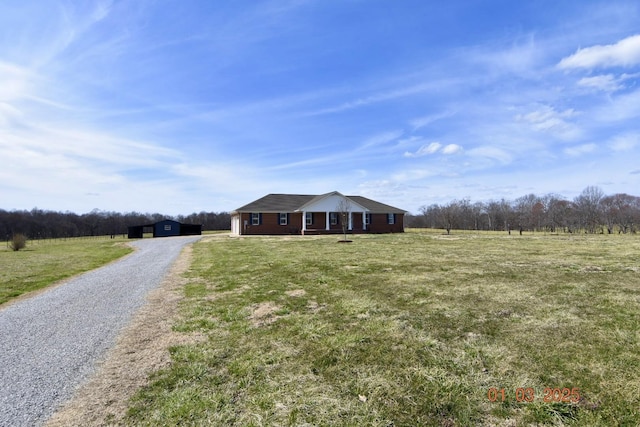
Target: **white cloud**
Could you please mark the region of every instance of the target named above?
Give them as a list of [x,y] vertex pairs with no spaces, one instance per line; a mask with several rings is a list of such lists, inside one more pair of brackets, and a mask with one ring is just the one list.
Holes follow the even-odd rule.
[[426,126],[432,123],[451,116],[455,113],[449,111],[442,113],[438,114],[434,114],[421,117],[411,120],[409,123],[413,128],[414,131],[421,128]]
[[600,105],[594,109],[594,113],[593,115],[596,120],[603,122],[616,122],[630,120],[636,120],[639,115],[640,117],[640,89],[614,98],[609,103]]
[[624,88],[625,86],[624,82],[627,80],[637,78],[640,74],[637,73],[633,74],[627,74],[625,73],[618,77],[612,74],[601,75],[590,77],[584,77],[578,81],[578,85],[584,87],[598,90],[611,93]]
[[456,154],[462,151],[463,149],[462,147],[456,144],[448,144],[442,149],[442,153],[445,154],[449,155]]
[[375,135],[366,139],[360,148],[363,149],[369,148],[386,144],[401,137],[404,132],[400,130],[396,130],[398,131],[393,131],[385,132]]
[[[390,89],[381,89],[377,87],[369,88],[363,88],[368,95],[349,101],[343,102],[338,105],[304,113],[303,116],[311,116],[338,113],[363,107],[374,104],[391,101],[398,99],[405,98],[434,91],[440,91],[449,86],[453,87],[460,84],[460,80],[443,78],[426,81],[422,81],[412,85],[403,85]],[[396,84],[403,79],[395,77],[390,84]],[[386,83],[381,86],[386,86],[390,83]]]
[[567,148],[564,150],[565,154],[566,154],[573,157],[579,156],[593,152],[597,148],[596,144],[592,143],[588,143],[590,144],[585,144],[577,146]]
[[404,154],[405,157],[420,157],[436,153],[442,146],[442,144],[438,142],[431,142],[433,143],[422,145],[416,152],[412,153],[407,151]]
[[422,169],[414,169],[412,170],[406,170],[396,173],[392,175],[392,179],[397,182],[416,181],[427,177],[434,176],[437,174],[435,171],[433,171]]
[[485,146],[481,146],[467,151],[467,154],[472,157],[480,158],[484,158],[488,159],[495,160],[503,164],[509,164],[512,160],[512,156],[506,151],[502,149],[497,147]]
[[413,152],[408,151],[404,153],[404,157],[412,158],[421,157],[437,153],[448,155],[456,154],[462,151],[463,149],[462,147],[456,144],[449,144],[444,146],[439,142],[432,142],[429,144],[425,144],[420,147],[417,151]]
[[626,67],[640,64],[640,35],[635,35],[619,41],[614,44],[604,45],[600,45],[579,49],[574,54],[562,59],[558,65],[561,69],[584,68],[611,67],[621,66]]
[[7,103],[0,102],[0,129],[3,127],[8,126],[10,123],[20,119],[23,115],[20,110]]
[[25,68],[0,60],[0,81],[2,81],[2,85],[0,85],[0,101],[7,101],[16,99],[22,97],[28,90],[31,81],[36,77],[33,72]]
[[10,138],[0,140],[0,152],[20,148],[52,156],[59,156],[80,161],[93,162],[86,165],[89,170],[92,164],[107,164],[115,169],[153,167],[161,166],[168,162],[180,157],[180,151],[149,143],[112,136],[105,132],[64,129],[53,127],[33,127],[27,135],[13,130]]
[[603,91],[608,92],[614,92],[622,88],[619,80],[612,74],[608,74],[604,75],[589,77],[585,77],[578,81],[578,85],[583,87],[592,88]]
[[405,197],[406,198],[407,187],[402,183],[392,179],[382,179],[378,180],[366,181],[359,184],[356,190],[360,195],[374,199],[379,200],[396,207],[407,209]]
[[536,37],[534,33],[533,32],[513,40],[508,43],[495,43],[476,46],[466,51],[466,56],[471,62],[480,66],[481,68],[476,67],[475,72],[486,77],[488,74],[494,78],[498,78],[507,74],[517,75],[519,77],[532,76],[534,70],[539,70],[539,65],[545,53],[544,42],[541,45],[536,42]]
[[398,140],[397,143],[396,147],[401,148],[401,147],[414,146],[419,142],[424,140],[424,138],[420,136],[410,136],[410,137]]
[[640,134],[636,133],[632,133],[630,134],[618,135],[610,140],[609,144],[610,148],[614,151],[628,151],[632,150],[640,144]]
[[525,114],[517,115],[515,119],[529,123],[534,130],[541,132],[549,133],[559,138],[567,140],[575,139],[581,135],[581,130],[576,126],[566,120],[578,115],[573,109],[569,109],[562,111],[557,111],[551,106],[545,105],[540,107],[535,111]]

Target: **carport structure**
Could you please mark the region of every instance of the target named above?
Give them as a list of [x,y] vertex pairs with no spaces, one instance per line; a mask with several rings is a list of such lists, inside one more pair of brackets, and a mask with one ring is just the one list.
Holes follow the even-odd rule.
[[202,235],[202,225],[194,224],[184,224],[177,221],[167,219],[151,224],[137,225],[128,227],[128,238],[132,239],[143,238],[145,232],[149,233],[153,233],[153,237],[187,236],[192,235]]

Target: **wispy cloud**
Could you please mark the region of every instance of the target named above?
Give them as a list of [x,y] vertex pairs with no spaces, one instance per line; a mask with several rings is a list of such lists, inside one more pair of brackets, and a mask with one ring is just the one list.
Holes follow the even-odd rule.
[[588,143],[590,144],[586,144],[565,148],[563,152],[569,156],[575,157],[580,156],[591,153],[595,151],[597,147],[597,145],[593,143]]
[[640,133],[625,133],[627,134],[618,135],[614,137],[610,140],[608,144],[611,148],[613,150],[617,152],[623,152],[630,151],[639,146],[640,146]]
[[[330,114],[334,114],[371,105],[403,98],[438,90],[452,83],[451,81],[427,81],[411,85],[398,87],[391,89],[381,89],[375,88],[369,89],[366,96],[348,100],[337,105],[318,109],[303,114],[308,116],[312,116]],[[395,76],[392,80],[396,80]],[[385,82],[385,85],[389,83]]]
[[474,159],[474,161],[485,159],[496,161],[503,165],[511,163],[513,159],[512,155],[504,149],[498,147],[486,146],[481,146],[466,151],[467,155]]
[[590,77],[585,77],[579,80],[578,83],[579,86],[600,90],[606,92],[614,92],[622,88],[620,80],[610,73],[606,75],[602,75]]
[[432,114],[413,119],[409,122],[413,129],[415,131],[431,124],[440,120],[450,117],[452,117],[455,113],[451,111],[447,111],[445,112],[436,114]]
[[404,132],[401,130],[393,130],[369,137],[361,144],[360,149],[369,149],[373,147],[376,147],[387,144],[396,140],[402,136]]
[[447,155],[451,155],[459,153],[463,151],[462,147],[456,144],[449,144],[444,146],[439,142],[431,142],[431,143],[423,145],[417,150],[414,152],[405,151],[404,157],[412,158],[421,157],[434,154],[439,153]]
[[581,136],[581,130],[568,120],[576,117],[578,114],[574,109],[567,109],[563,111],[557,111],[554,107],[547,105],[538,106],[534,111],[527,113],[518,115],[516,118],[519,120],[530,124],[533,129],[540,132],[550,133],[559,138],[567,140],[575,139]]
[[622,67],[628,67],[640,64],[640,35],[634,35],[623,39],[614,44],[602,45],[597,45],[585,48],[579,49],[573,54],[562,59],[558,65],[562,69],[585,68],[604,68],[621,66]]
[[427,145],[422,145],[417,151],[413,152],[405,152],[404,155],[406,157],[421,157],[426,155],[433,154],[440,150],[442,144],[438,142],[433,142]]
[[625,93],[617,97],[610,100],[605,104],[599,104],[594,107],[592,115],[594,121],[606,123],[612,123],[621,122],[629,120],[636,120],[640,115],[640,88],[631,92]]

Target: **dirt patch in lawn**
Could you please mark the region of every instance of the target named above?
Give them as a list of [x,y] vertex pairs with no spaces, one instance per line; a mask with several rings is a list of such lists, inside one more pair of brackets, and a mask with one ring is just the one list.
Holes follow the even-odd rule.
[[295,289],[297,290],[286,291],[285,294],[291,297],[300,297],[305,295],[306,293],[306,291],[302,289]]
[[275,313],[281,308],[273,302],[269,301],[258,304],[253,305],[251,308],[251,314],[249,318],[254,327],[262,326],[270,324],[276,321],[279,317]]
[[191,262],[192,248],[189,244],[183,250],[160,287],[149,294],[146,304],[137,312],[129,325],[119,337],[116,344],[99,365],[95,374],[75,392],[74,397],[52,416],[46,426],[90,426],[121,425],[129,405],[129,399],[142,387],[148,384],[148,378],[151,373],[169,365],[171,361],[168,348],[175,345],[197,342],[206,338],[198,335],[173,332],[172,327],[178,315],[178,303],[182,298],[181,288],[187,280],[181,276],[189,267]]

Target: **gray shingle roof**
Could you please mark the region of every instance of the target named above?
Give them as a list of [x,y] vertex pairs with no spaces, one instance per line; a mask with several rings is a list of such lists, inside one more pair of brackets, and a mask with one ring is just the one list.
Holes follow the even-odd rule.
[[377,201],[360,196],[346,196],[347,198],[352,200],[357,203],[366,208],[373,213],[399,213],[403,214],[407,212],[406,211],[389,205],[378,202]]
[[[324,197],[333,193],[328,193],[323,195],[308,195],[286,194],[269,194],[235,210],[234,213],[247,212],[293,212],[298,210],[303,206],[317,199]],[[372,213],[399,213],[403,214],[407,211],[360,196],[344,196],[367,209]]]

